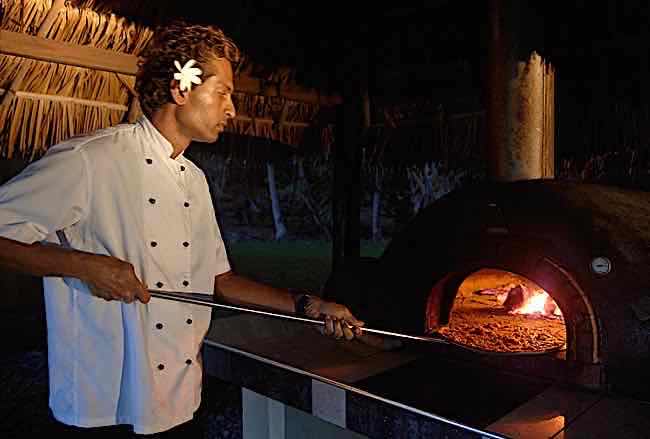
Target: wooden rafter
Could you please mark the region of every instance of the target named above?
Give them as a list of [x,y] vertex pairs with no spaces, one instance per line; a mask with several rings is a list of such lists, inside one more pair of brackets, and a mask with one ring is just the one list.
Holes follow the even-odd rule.
[[[43,61],[107,71],[130,76],[134,76],[137,71],[137,56],[93,47],[76,45],[10,31],[0,31],[0,53]],[[265,87],[264,81],[248,76],[242,75],[235,78],[235,88],[237,92],[253,95],[274,96],[280,96],[293,101],[330,106],[342,103],[341,97],[334,95],[322,95],[315,90],[294,84],[278,87]]]
[[[84,99],[67,96],[63,96],[52,94],[35,93],[24,91],[16,91],[13,93],[16,97],[34,100],[49,101],[68,102],[85,106],[97,107],[126,112],[129,108],[127,106],[111,102]],[[4,90],[0,88],[0,93],[4,92]]]
[[[16,91],[14,96],[21,98],[33,100],[68,102],[85,106],[96,107],[125,112],[130,110],[129,106],[109,102],[77,98],[66,96],[62,96],[51,94],[36,93],[23,91]],[[236,121],[249,122],[253,122],[265,124],[273,124],[275,120],[268,118],[253,118],[243,115],[238,115],[233,119]],[[304,122],[290,122],[284,121],[283,125],[288,127],[307,128],[311,124]],[[0,94],[7,91],[4,89],[0,88]]]

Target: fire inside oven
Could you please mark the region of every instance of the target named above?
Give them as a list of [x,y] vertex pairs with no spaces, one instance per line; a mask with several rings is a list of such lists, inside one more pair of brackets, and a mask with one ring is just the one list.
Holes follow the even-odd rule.
[[562,312],[549,291],[545,291],[538,285],[525,277],[506,271],[494,269],[481,269],[466,277],[459,287],[452,306],[448,324],[438,329],[439,333],[452,341],[471,348],[489,352],[510,353],[539,353],[565,350],[567,336],[565,322]]

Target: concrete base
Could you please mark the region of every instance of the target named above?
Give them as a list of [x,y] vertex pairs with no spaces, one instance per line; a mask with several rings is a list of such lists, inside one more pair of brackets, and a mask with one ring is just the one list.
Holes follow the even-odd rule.
[[[448,438],[463,439],[499,438],[503,437],[427,411],[428,406],[419,408],[410,404],[422,405],[420,392],[410,393],[415,399],[405,398],[401,383],[396,390],[390,386],[393,374],[415,373],[430,377],[432,368],[427,364],[419,367],[415,364],[422,352],[403,349],[387,351],[355,341],[347,342],[324,337],[311,326],[271,318],[247,315],[235,315],[216,318],[204,343],[204,363],[207,375],[240,387],[242,399],[241,429],[243,438],[301,438],[346,439],[404,437],[440,439]],[[423,381],[416,379],[409,386],[417,386]],[[430,388],[425,391],[435,394],[436,389]],[[398,378],[398,382],[405,383],[404,379]]]
[[313,438],[362,439],[366,437],[302,411],[291,407],[245,388],[242,388],[242,395],[243,439],[306,439]]

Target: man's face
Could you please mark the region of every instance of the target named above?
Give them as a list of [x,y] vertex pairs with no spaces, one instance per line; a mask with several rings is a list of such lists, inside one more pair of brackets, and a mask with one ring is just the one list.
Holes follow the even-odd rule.
[[225,128],[227,121],[235,116],[235,109],[232,101],[233,85],[233,74],[230,62],[223,58],[218,58],[205,66],[202,77],[203,83],[197,86],[195,85],[187,95],[187,102],[177,108],[177,118],[182,132],[193,140],[201,142],[214,142]]

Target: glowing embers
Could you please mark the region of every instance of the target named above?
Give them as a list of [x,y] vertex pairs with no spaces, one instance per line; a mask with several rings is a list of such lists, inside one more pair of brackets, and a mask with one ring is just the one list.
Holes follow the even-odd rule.
[[483,269],[471,274],[460,286],[452,308],[449,325],[439,330],[442,335],[458,343],[486,351],[510,353],[541,352],[560,350],[566,348],[566,329],[561,311],[550,295],[533,282],[521,276],[501,270]]

